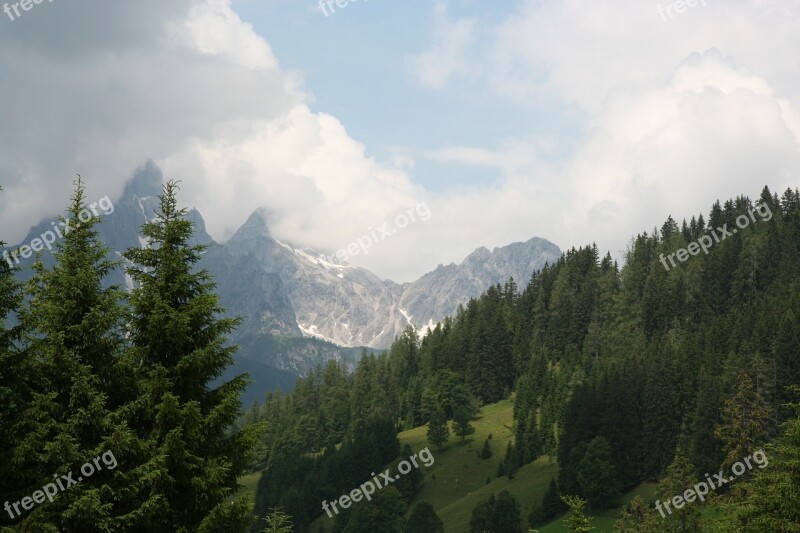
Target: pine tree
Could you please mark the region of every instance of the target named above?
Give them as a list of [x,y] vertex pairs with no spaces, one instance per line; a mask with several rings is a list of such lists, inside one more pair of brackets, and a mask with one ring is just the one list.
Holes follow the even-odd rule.
[[544,524],[567,510],[567,506],[560,497],[557,485],[555,478],[552,477],[548,490],[545,494],[540,504],[534,509],[529,516],[529,522],[532,527],[536,527]]
[[563,522],[571,533],[586,533],[593,529],[590,519],[585,516],[584,509],[587,502],[578,496],[562,496],[563,501],[570,509],[572,514]]
[[518,502],[509,492],[504,490],[499,493],[492,510],[492,531],[508,533],[519,533],[521,530],[521,521],[520,506]]
[[[0,261],[0,429],[0,501],[18,501],[22,496],[22,491],[35,481],[29,470],[25,470],[21,464],[14,460],[13,447],[19,436],[15,433],[22,415],[27,409],[30,399],[30,390],[34,387],[29,360],[18,346],[20,331],[19,327],[9,327],[6,322],[10,314],[18,310],[20,302],[20,287],[13,277],[15,270],[12,263],[3,258]],[[3,516],[0,520],[0,524],[11,522],[10,518]],[[4,249],[5,243],[0,240],[0,249]]]
[[612,449],[604,437],[595,437],[588,446],[584,456],[580,462],[577,477],[578,484],[592,507],[605,508],[621,493],[620,485],[612,459]]
[[471,418],[472,418],[468,407],[464,405],[459,405],[454,411],[454,428],[457,435],[460,436],[462,441],[464,440],[467,435],[475,432],[470,422]]
[[735,463],[748,456],[761,447],[767,442],[770,436],[773,422],[773,416],[769,407],[753,386],[752,380],[746,372],[741,372],[738,377],[736,390],[733,396],[725,401],[721,414],[721,422],[715,430],[715,436],[722,441],[726,455],[720,468],[727,469]]
[[442,521],[436,514],[432,506],[426,502],[420,502],[415,505],[409,518],[406,533],[444,533],[444,529]]
[[[509,441],[507,445],[505,456],[502,462],[503,467],[502,469],[504,474],[510,479],[512,479],[517,470],[519,465],[516,447]],[[503,474],[498,473],[498,477]]]
[[470,533],[482,533],[494,531],[493,526],[494,510],[496,499],[494,494],[490,494],[489,499],[480,501],[475,507],[472,512],[469,525],[469,529]]
[[[663,501],[670,502],[674,496],[683,494],[689,488],[694,486],[697,482],[695,475],[695,468],[682,450],[678,448],[673,461],[667,469],[666,476],[660,481],[656,495]],[[696,502],[685,502],[679,510],[673,504],[665,514],[664,530],[686,533],[698,533],[701,529],[701,518]]]
[[450,434],[446,417],[443,410],[437,405],[437,407],[434,411],[430,420],[427,432],[427,438],[429,443],[437,447],[437,449],[441,449],[448,439]]
[[662,533],[664,530],[664,524],[660,521],[661,519],[645,501],[640,496],[636,496],[623,510],[619,518],[614,525],[614,533]]
[[291,517],[285,513],[279,508],[273,508],[265,519],[267,526],[258,533],[293,533],[294,530],[292,524]]
[[79,176],[66,217],[59,221],[64,224],[63,239],[56,243],[55,266],[48,270],[38,258],[26,289],[30,297],[20,314],[28,355],[36,381],[28,407],[22,415],[17,429],[25,436],[16,442],[15,461],[24,470],[32,466],[40,477],[41,485],[51,481],[50,476],[71,473],[93,458],[110,453],[108,465],[76,485],[60,493],[54,501],[40,504],[19,524],[21,528],[36,531],[50,530],[90,532],[120,529],[131,513],[136,513],[139,502],[129,501],[126,495],[130,482],[125,472],[143,448],[128,427],[125,412],[126,406],[135,396],[131,370],[124,355],[122,293],[118,287],[103,288],[105,278],[117,264],[107,259],[108,249],[100,243],[95,227],[98,222],[86,204],[83,184]]
[[147,526],[175,531],[206,531],[239,530],[251,522],[248,500],[244,495],[230,504],[227,500],[237,488],[237,479],[246,465],[248,452],[261,428],[257,423],[236,434],[228,431],[242,410],[239,397],[247,382],[243,374],[212,389],[211,384],[233,361],[234,347],[226,346],[226,337],[238,325],[238,319],[218,317],[224,313],[214,292],[214,284],[205,270],[195,270],[205,246],[189,244],[193,233],[192,223],[186,219],[186,210],[177,208],[177,184],[171,180],[164,189],[156,219],[143,225],[142,232],[149,242],[145,249],[129,249],[123,256],[135,265],[127,270],[137,285],[131,297],[132,309],[130,337],[142,382],[138,431],[147,438],[152,451],[150,467],[159,481],[153,489],[164,502],[165,510]]
[[761,457],[761,461],[752,460],[757,469],[751,478],[735,485],[732,491],[737,503],[729,517],[725,531],[748,533],[760,533],[766,531],[800,531],[800,405],[794,404],[797,416],[783,425],[783,433],[763,451],[755,452]]
[[347,525],[342,533],[380,532],[393,533],[401,533],[405,525],[404,515],[407,507],[400,494],[394,487],[388,487],[376,493],[371,502],[362,502],[354,507]]

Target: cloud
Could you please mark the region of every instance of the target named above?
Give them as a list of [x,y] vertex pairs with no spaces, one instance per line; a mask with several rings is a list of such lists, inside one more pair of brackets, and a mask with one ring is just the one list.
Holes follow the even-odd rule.
[[475,239],[490,242],[503,236],[507,241],[524,239],[526,235],[541,234],[564,247],[597,243],[601,250],[620,259],[631,236],[660,225],[669,213],[679,219],[708,211],[711,201],[743,194],[758,195],[764,183],[780,190],[795,183],[800,169],[800,116],[788,100],[776,97],[769,83],[712,49],[703,54],[695,54],[676,67],[665,83],[613,94],[604,100],[601,110],[592,116],[584,134],[567,161],[550,161],[536,156],[542,143],[513,144],[496,151],[473,147],[450,147],[431,154],[434,159],[497,169],[504,177],[499,186],[464,194],[452,193],[448,199],[453,226],[470,227]]
[[472,19],[464,19],[452,21],[448,17],[446,3],[437,3],[435,9],[435,27],[434,32],[436,44],[427,50],[417,55],[408,55],[405,60],[408,67],[424,86],[436,89],[441,89],[452,79],[457,77],[474,74],[472,64],[466,57],[475,40],[476,21]]
[[[736,0],[699,5],[665,22],[657,13],[657,3],[638,1],[524,0],[500,23],[471,29],[477,35],[487,36],[477,47],[450,47],[461,55],[443,61],[460,67],[439,78],[441,91],[453,91],[483,72],[483,83],[495,96],[520,106],[563,105],[582,121],[568,154],[553,161],[547,157],[548,140],[504,139],[499,150],[480,146],[449,146],[426,153],[432,159],[497,169],[501,184],[462,196],[453,190],[449,201],[467,213],[455,217],[454,225],[477,221],[472,230],[476,240],[524,239],[524,233],[543,235],[564,247],[595,242],[619,258],[633,235],[660,225],[669,213],[679,218],[707,211],[712,201],[742,194],[757,195],[765,183],[776,189],[795,186],[800,164],[800,125],[798,118],[800,75],[792,56],[779,51],[800,48],[800,35],[796,30],[800,15],[800,3],[780,0]],[[442,45],[435,45],[418,57],[435,57]],[[442,26],[434,41],[448,42],[448,31]],[[417,77],[422,86],[433,86],[422,76]],[[550,147],[563,144],[554,134]],[[448,24],[455,26],[464,21],[454,17]],[[484,231],[484,224],[492,224],[492,232]]]
[[63,210],[78,172],[88,181],[89,197],[118,194],[135,169],[148,158],[154,158],[168,177],[182,180],[182,201],[201,210],[213,237],[223,240],[239,227],[254,209],[265,205],[274,216],[272,231],[282,238],[329,249],[346,244],[393,210],[418,204],[423,192],[403,171],[410,161],[400,158],[395,165],[384,166],[365,156],[363,145],[350,138],[342,124],[332,115],[311,112],[300,74],[282,69],[269,44],[233,11],[228,0],[162,2],[147,0],[124,6],[86,2],[42,6],[10,24],[11,33],[0,33],[0,91],[10,99],[0,109],[0,181],[0,226],[8,243],[20,240],[29,226],[43,217]]
[[[540,235],[565,248],[593,242],[618,257],[632,235],[660,225],[669,213],[678,218],[706,211],[713,200],[743,193],[757,194],[765,182],[778,189],[795,184],[800,166],[800,73],[789,50],[798,49],[800,4],[778,0],[710,2],[664,23],[652,3],[635,0],[577,1],[521,1],[508,18],[495,24],[456,16],[441,2],[436,5],[432,47],[408,58],[409,73],[427,89],[446,91],[482,83],[496,98],[521,106],[551,101],[575,110],[581,127],[570,139],[559,134],[487,139],[472,146],[456,146],[444,139],[438,146],[424,146],[412,154],[395,149],[386,162],[368,156],[367,140],[353,139],[339,118],[310,108],[311,94],[300,73],[283,68],[267,42],[233,11],[228,0],[141,0],[134,3],[44,3],[0,31],[0,125],[0,223],[5,241],[20,240],[30,225],[64,207],[78,171],[89,181],[89,198],[118,195],[136,167],[152,157],[169,177],[182,180],[182,201],[201,210],[215,239],[226,239],[258,206],[268,208],[272,233],[281,239],[333,252],[423,201],[431,210],[430,222],[416,222],[352,261],[400,282],[461,258],[479,246],[498,246]],[[496,178],[465,188],[426,191],[425,158],[444,165],[476,167]]]

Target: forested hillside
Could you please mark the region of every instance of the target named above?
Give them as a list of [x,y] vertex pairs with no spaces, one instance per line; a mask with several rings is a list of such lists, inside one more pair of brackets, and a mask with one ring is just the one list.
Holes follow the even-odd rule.
[[[352,377],[334,362],[300,381],[292,395],[271,395],[265,404],[251,407],[245,422],[266,421],[269,428],[254,466],[265,470],[256,500],[260,515],[277,506],[295,518],[296,531],[305,531],[313,518],[323,513],[320,503],[346,493],[388,463],[402,459],[395,432],[424,424],[436,429],[449,419],[466,425],[479,406],[514,396],[514,444],[508,448],[500,474],[507,474],[545,454],[556,455],[562,470],[550,504],[533,519],[540,522],[563,510],[557,495],[582,496],[590,509],[608,506],[621,492],[643,481],[668,478],[685,488],[761,449],[780,434],[781,424],[797,415],[787,404],[797,399],[788,386],[800,384],[799,334],[800,291],[800,191],[787,190],[780,196],[765,188],[756,200],[741,197],[712,205],[709,215],[698,214],[679,224],[670,217],[659,229],[639,234],[631,242],[622,267],[592,246],[567,251],[560,260],[536,273],[521,289],[513,279],[470,301],[418,342],[412,329],[396,340],[388,355],[364,355]],[[398,528],[406,507],[395,503],[362,503],[337,518],[335,531],[365,531],[365,522]],[[738,480],[732,493],[725,487],[716,492],[737,512],[726,513],[744,531],[758,514],[737,504],[736,497],[751,481]],[[770,508],[795,529],[800,528],[795,501]],[[758,480],[750,490],[770,491],[786,479],[764,483],[772,468],[744,475]],[[655,532],[688,520],[682,511],[655,522]],[[402,487],[396,499],[411,502],[418,480]],[[669,256],[681,248],[688,259],[669,265]],[[697,243],[713,242],[707,253],[693,253]],[[635,530],[648,531],[642,512]],[[374,506],[373,523],[363,517]],[[441,441],[432,430],[430,443]],[[701,518],[691,514],[696,528]]]

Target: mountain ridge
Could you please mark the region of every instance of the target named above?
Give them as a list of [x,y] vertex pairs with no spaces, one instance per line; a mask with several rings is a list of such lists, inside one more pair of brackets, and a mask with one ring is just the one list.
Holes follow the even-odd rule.
[[[512,278],[525,284],[533,272],[558,259],[562,251],[553,243],[538,237],[491,249],[481,245],[459,263],[441,264],[416,280],[403,283],[381,278],[367,269],[346,263],[313,248],[279,240],[270,232],[267,209],[254,211],[225,243],[217,243],[207,232],[202,214],[195,209],[188,209],[187,217],[196,226],[192,243],[206,246],[201,266],[211,273],[216,283],[221,304],[230,315],[244,317],[230,341],[243,346],[237,357],[260,361],[282,371],[301,376],[327,359],[337,359],[346,364],[354,363],[351,350],[364,347],[375,350],[385,350],[410,324],[423,333],[491,286]],[[154,161],[147,161],[126,185],[122,196],[114,202],[114,212],[104,218],[98,229],[101,238],[111,250],[111,256],[125,266],[121,253],[127,248],[144,246],[146,242],[139,232],[140,226],[154,218],[165,177]],[[298,337],[313,338],[324,342],[291,344],[291,352],[273,353],[265,350],[289,344],[270,341],[261,337],[289,338]],[[121,267],[110,276],[109,283],[132,289],[133,283]],[[26,242],[50,225],[45,220],[31,229]],[[52,264],[53,256],[45,253],[44,264]]]

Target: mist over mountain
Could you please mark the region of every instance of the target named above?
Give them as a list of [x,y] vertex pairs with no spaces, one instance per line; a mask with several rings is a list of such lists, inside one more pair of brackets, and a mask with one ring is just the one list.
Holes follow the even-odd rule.
[[[230,340],[240,346],[237,359],[246,361],[250,369],[262,367],[253,390],[291,386],[294,377],[304,375],[318,364],[333,358],[353,368],[362,347],[384,350],[410,325],[424,332],[493,285],[506,282],[512,276],[518,283],[525,284],[534,271],[558,259],[561,253],[557,246],[539,237],[490,250],[481,246],[459,264],[442,265],[412,282],[402,284],[383,279],[366,269],[333,259],[332,254],[279,240],[269,231],[267,210],[257,209],[226,243],[217,243],[208,235],[201,212],[191,208],[187,215],[196,228],[192,243],[207,245],[201,266],[210,272],[216,284],[221,303],[229,315],[244,318]],[[126,248],[146,246],[146,241],[140,234],[140,226],[154,217],[164,178],[162,172],[151,160],[138,169],[121,197],[113,201],[113,211],[101,215],[100,236],[110,249],[112,258],[123,261],[121,254]],[[28,243],[52,227],[53,218],[44,220],[31,230],[22,244]],[[111,283],[131,289],[134,281],[119,268],[109,278]],[[44,253],[44,264],[52,264],[52,254]]]

